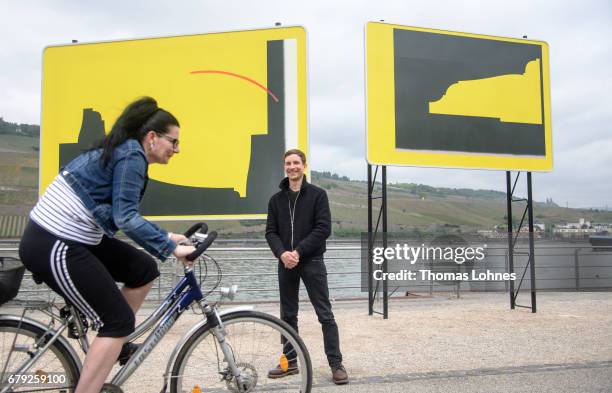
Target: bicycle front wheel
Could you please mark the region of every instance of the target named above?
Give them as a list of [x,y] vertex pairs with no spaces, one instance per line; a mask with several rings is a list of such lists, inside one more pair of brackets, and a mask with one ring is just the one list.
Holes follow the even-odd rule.
[[37,359],[28,369],[19,374],[18,371],[25,363],[35,357],[50,337],[44,330],[25,321],[2,319],[0,323],[0,392],[29,392],[43,390],[51,392],[73,392],[79,379],[79,368],[77,363],[63,343],[56,341],[43,353]]
[[[189,338],[180,350],[172,370],[171,383],[171,393],[180,393],[196,391],[207,392],[255,392],[274,391],[307,393],[311,391],[312,379],[312,367],[309,354],[302,340],[292,328],[282,320],[270,315],[253,311],[240,311],[222,317],[225,330],[225,340],[229,346],[234,363],[240,371],[240,378],[235,378],[232,374],[229,365],[222,352],[220,344],[212,333],[210,326],[204,325]],[[274,373],[268,374],[271,369],[276,369]]]

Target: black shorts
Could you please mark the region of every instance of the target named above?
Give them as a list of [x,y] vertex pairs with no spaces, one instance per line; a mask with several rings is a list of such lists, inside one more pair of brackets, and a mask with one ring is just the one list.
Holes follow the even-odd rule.
[[135,315],[116,284],[117,281],[129,288],[140,287],[156,279],[159,275],[157,264],[150,255],[122,241],[104,236],[100,244],[93,246],[57,237],[30,220],[20,242],[19,255],[26,268],[56,292],[64,297],[66,301],[75,306],[95,324],[99,325],[98,336],[107,337],[126,337],[135,330]]

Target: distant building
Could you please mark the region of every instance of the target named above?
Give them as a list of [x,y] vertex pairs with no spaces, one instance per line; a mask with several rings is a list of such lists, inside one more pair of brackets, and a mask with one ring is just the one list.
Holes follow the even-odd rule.
[[612,223],[591,223],[592,227],[597,230],[598,233],[604,233],[604,232],[608,233],[612,232]]
[[592,235],[597,234],[607,233],[612,231],[612,223],[591,223],[590,221],[586,221],[584,218],[580,218],[578,223],[574,223],[558,224],[553,227],[553,233],[558,234],[564,237],[583,237]]
[[[477,233],[481,236],[487,238],[504,238],[508,236],[507,230],[507,226],[496,225],[493,230],[478,230]],[[534,223],[534,235],[537,239],[543,237],[545,230],[545,224],[541,223]],[[528,225],[523,225],[518,236],[521,237],[529,237],[529,230]],[[516,237],[516,228],[514,234]]]

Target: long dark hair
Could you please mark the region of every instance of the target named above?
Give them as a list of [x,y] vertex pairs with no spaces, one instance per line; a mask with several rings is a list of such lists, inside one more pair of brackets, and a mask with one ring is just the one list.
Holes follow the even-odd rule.
[[178,120],[172,114],[165,110],[158,107],[156,100],[150,97],[142,97],[127,106],[114,124],[109,134],[100,143],[98,147],[103,149],[102,154],[100,158],[102,166],[106,166],[111,158],[116,147],[120,145],[128,139],[135,139],[141,142],[148,132],[152,130],[158,133],[167,134],[169,126],[175,126],[180,127]]

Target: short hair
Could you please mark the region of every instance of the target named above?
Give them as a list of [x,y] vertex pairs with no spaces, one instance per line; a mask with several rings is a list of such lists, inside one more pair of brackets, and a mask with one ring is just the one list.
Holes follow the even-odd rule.
[[301,159],[303,164],[306,165],[306,156],[304,152],[298,149],[288,149],[284,154],[283,160],[288,156],[293,154],[298,155]]

